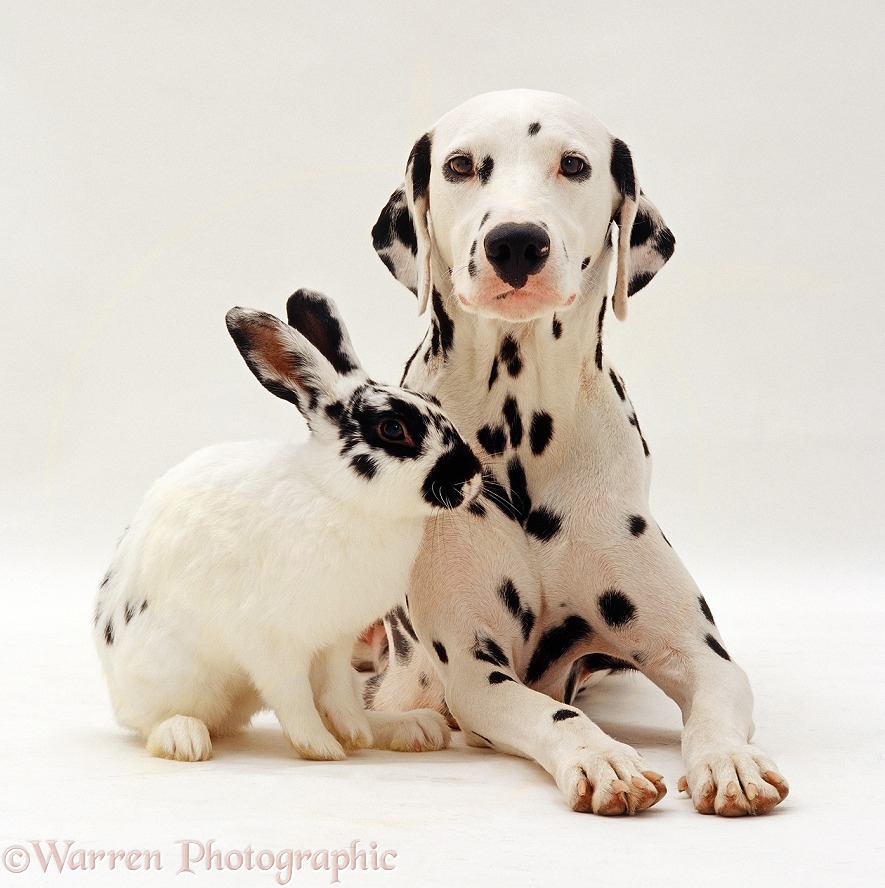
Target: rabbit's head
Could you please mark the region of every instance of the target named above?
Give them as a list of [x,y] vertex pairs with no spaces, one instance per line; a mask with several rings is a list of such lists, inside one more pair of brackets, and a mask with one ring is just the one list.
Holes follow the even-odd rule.
[[317,472],[324,474],[323,482],[344,494],[364,495],[378,511],[409,513],[474,505],[481,488],[481,464],[433,397],[398,387],[379,385],[368,378],[358,361],[345,325],[333,301],[314,291],[298,290],[287,302],[288,325],[266,312],[234,307],[226,316],[228,330],[250,369],[264,386],[274,394],[295,404],[307,421],[316,443]]

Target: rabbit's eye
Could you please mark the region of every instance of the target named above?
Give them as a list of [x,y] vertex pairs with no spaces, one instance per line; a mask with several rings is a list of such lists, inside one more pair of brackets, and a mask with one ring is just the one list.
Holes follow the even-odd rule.
[[400,421],[392,419],[381,420],[377,428],[381,438],[391,443],[406,443],[408,438],[404,425]]

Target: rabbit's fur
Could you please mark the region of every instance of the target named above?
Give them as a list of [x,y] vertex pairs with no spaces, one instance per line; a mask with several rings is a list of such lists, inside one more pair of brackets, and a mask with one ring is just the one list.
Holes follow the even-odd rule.
[[227,313],[228,329],[251,370],[268,390],[296,404],[313,432],[303,445],[264,441],[212,446],[195,453],[153,484],[121,543],[97,598],[94,634],[118,720],[142,733],[152,754],[183,760],[203,760],[211,754],[211,738],[245,727],[258,709],[272,707],[299,756],[312,759],[341,759],[345,748],[437,749],[446,745],[449,733],[442,717],[428,709],[399,714],[364,712],[350,658],[355,636],[403,600],[427,516],[438,510],[472,505],[481,488],[480,463],[435,402],[419,393],[375,384],[363,372],[335,304],[320,294],[301,290],[288,300],[289,325],[264,312],[236,308]]

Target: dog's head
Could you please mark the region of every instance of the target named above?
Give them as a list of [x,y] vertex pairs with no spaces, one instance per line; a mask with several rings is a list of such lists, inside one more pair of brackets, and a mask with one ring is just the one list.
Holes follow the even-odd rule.
[[[404,185],[393,193],[372,231],[375,248],[393,275],[416,294],[423,312],[433,288],[450,289],[463,311],[510,321],[532,320],[572,306],[587,283],[607,273],[613,221],[618,226],[618,274],[612,303],[618,318],[625,318],[627,296],[644,287],[671,256],[676,242],[657,210],[640,190],[630,151],[580,104],[557,94],[524,90],[482,94],[450,112],[416,142],[409,157]],[[439,280],[445,274],[451,283]]]

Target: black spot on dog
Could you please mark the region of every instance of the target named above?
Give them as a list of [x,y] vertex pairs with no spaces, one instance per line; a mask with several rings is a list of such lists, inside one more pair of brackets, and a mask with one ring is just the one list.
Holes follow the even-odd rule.
[[621,672],[629,670],[635,670],[634,666],[628,662],[605,654],[597,653],[586,655],[579,661],[584,670],[589,673],[607,670],[614,672]]
[[415,199],[423,197],[428,190],[431,171],[431,155],[432,141],[429,133],[425,133],[415,143],[410,154],[409,161],[412,165],[412,192]]
[[147,609],[148,605],[148,601],[144,600],[141,605],[140,612],[142,613]]
[[526,672],[525,681],[530,684],[538,681],[556,661],[562,657],[575,645],[591,636],[593,631],[589,623],[580,616],[570,615],[561,624],[545,631],[541,636],[531,658]]
[[378,689],[386,676],[387,667],[381,672],[372,676],[366,681],[363,690],[363,696],[364,704],[367,709],[371,709]]
[[[397,277],[397,273],[394,264],[392,260],[388,255],[382,254],[378,254],[380,259],[383,263],[392,276]],[[411,292],[415,293],[414,288]]]
[[527,533],[539,540],[546,542],[554,538],[560,532],[562,521],[560,516],[545,507],[540,507],[530,513],[525,523],[525,529]]
[[558,340],[561,336],[562,332],[562,325],[558,318],[554,315],[552,322],[552,331],[554,338]]
[[414,360],[417,355],[422,343],[419,343],[405,364],[403,373],[400,382],[400,386],[402,387]]
[[715,621],[712,612],[702,594],[698,599],[699,604],[701,610],[705,617],[711,624],[715,625]]
[[493,474],[487,471],[483,475],[483,494],[489,501],[493,502],[502,513],[507,517],[513,520],[519,520],[517,514],[503,485],[495,478]]
[[512,616],[520,622],[524,640],[528,640],[535,623],[535,616],[531,609],[523,605],[513,581],[505,577],[498,589],[499,596]]
[[485,507],[479,499],[475,499],[467,508],[468,512],[473,515],[479,517],[483,517],[486,515],[486,511]]
[[395,615],[392,613],[387,615],[387,623],[390,629],[393,640],[395,656],[404,662],[406,662],[410,659],[412,651],[412,645],[403,633],[400,627]]
[[431,325],[431,338],[430,353],[434,356],[438,356],[440,349],[440,334],[438,325],[435,318]]
[[533,416],[530,428],[530,439],[531,449],[534,454],[538,456],[542,454],[552,439],[553,433],[553,419],[551,415],[545,412],[536,412]]
[[631,277],[628,288],[628,296],[632,296],[646,286],[653,277],[655,275],[650,272],[642,272]]
[[526,476],[524,468],[518,457],[513,457],[508,463],[507,469],[510,492],[510,502],[520,522],[524,524],[531,511],[531,500],[528,489]]
[[397,605],[394,609],[393,612],[403,627],[415,642],[419,641],[418,637],[411,622],[410,618],[405,608],[401,605]]
[[599,598],[598,605],[601,616],[609,626],[616,629],[623,627],[635,619],[636,608],[624,593],[614,589],[606,590]]
[[554,723],[557,722],[573,718],[578,717],[579,713],[572,710],[565,709],[561,709],[553,713],[552,719]]
[[493,360],[490,371],[488,382],[488,387],[490,391],[498,377],[498,360],[497,355]]
[[411,215],[406,207],[402,207],[395,212],[393,220],[394,230],[396,236],[399,241],[409,248],[413,255],[417,255],[418,244],[417,243],[417,237]]
[[491,156],[485,156],[477,169],[477,175],[481,184],[483,185],[487,184],[492,174],[494,166],[494,162]]
[[586,269],[589,265],[592,258],[588,256],[582,261],[581,268],[582,271]]
[[645,243],[652,235],[654,230],[651,219],[645,211],[639,210],[636,215],[631,232],[630,243],[630,247],[638,247]]
[[655,248],[665,261],[669,260],[675,250],[675,237],[669,228],[660,228],[655,236]]
[[641,536],[645,531],[647,526],[647,522],[642,516],[636,515],[631,515],[629,518],[629,526],[631,534],[636,537]]
[[419,675],[419,683],[422,688],[427,688],[429,685],[429,678],[425,673],[421,672]]
[[124,623],[128,625],[135,613],[134,606],[132,603],[127,603],[125,608],[124,615]]
[[621,139],[616,138],[612,139],[612,151],[610,165],[610,172],[622,197],[628,197],[635,200],[636,196],[635,173],[631,154],[627,145]]
[[[405,195],[401,189],[396,189],[391,195],[387,203],[383,209],[371,232],[373,244],[376,251],[388,248],[392,245],[393,237],[393,214],[396,209],[403,205]],[[395,271],[386,256],[380,256],[394,276]]]
[[473,240],[469,253],[469,257],[472,259],[474,256],[477,248],[478,240]]
[[500,645],[488,636],[477,634],[475,643],[472,652],[474,657],[478,660],[484,661],[496,666],[509,667],[509,660]]
[[522,610],[522,604],[517,590],[512,580],[506,577],[498,588],[498,594],[508,611],[516,618],[520,617]]
[[535,616],[532,610],[528,607],[524,608],[520,618],[523,637],[526,642],[530,636],[535,624]]
[[533,136],[537,134],[541,130],[541,126],[540,122],[534,122],[529,125],[528,130],[528,135]]
[[712,635],[707,634],[705,640],[707,645],[718,655],[724,659],[730,661],[730,657],[726,650],[722,646]]
[[454,334],[454,324],[444,307],[441,295],[435,287],[432,291],[432,304],[433,310],[439,329],[440,344],[445,357],[453,346]]
[[498,684],[509,681],[515,681],[514,678],[499,671],[494,671],[489,674],[488,678],[489,684]]
[[613,385],[619,397],[622,401],[626,401],[626,395],[623,387],[613,369],[610,368],[609,375]]
[[475,278],[478,272],[477,266],[475,261],[471,258],[468,264],[468,272],[470,277]]
[[602,337],[604,321],[607,305],[607,297],[604,297],[601,306],[597,322],[597,340],[595,358],[596,365],[598,370],[602,370],[603,351],[602,346]]
[[499,352],[501,360],[505,363],[508,372],[511,377],[518,377],[522,369],[523,365],[521,357],[519,344],[513,337],[508,334],[502,340]]
[[109,582],[111,575],[110,569],[104,576],[99,586],[99,589],[104,589]]
[[629,423],[636,428],[640,438],[645,456],[648,457],[650,453],[647,443],[642,433],[638,418],[634,412],[629,418]]
[[491,213],[491,211],[487,211],[484,215],[481,221],[480,225],[480,229],[483,227],[490,217]]
[[378,468],[376,461],[370,456],[366,454],[359,454],[350,459],[350,466],[360,475],[365,478],[370,479],[376,475]]
[[479,443],[489,455],[499,455],[503,453],[506,447],[506,438],[504,428],[499,426],[491,427],[487,425],[480,428],[477,432],[477,439]]
[[520,446],[523,436],[523,427],[521,418],[516,400],[510,395],[505,401],[503,407],[503,413],[505,421],[509,429],[510,444],[514,449]]
[[112,620],[109,619],[105,627],[104,635],[105,641],[108,646],[112,645],[114,641],[114,633],[113,629]]
[[446,649],[441,642],[435,640],[431,643],[439,660],[444,664],[448,664],[448,658]]

